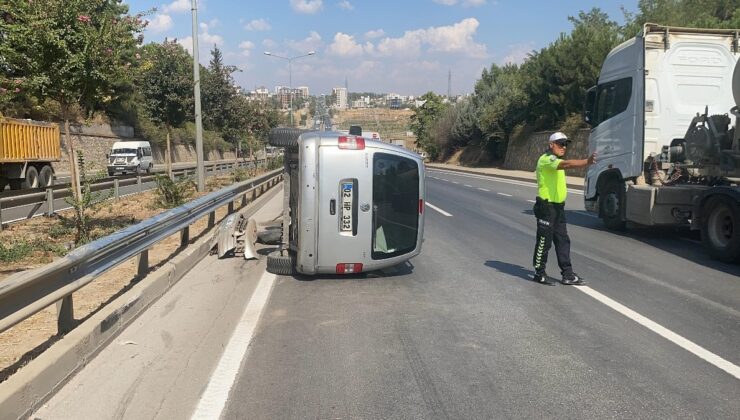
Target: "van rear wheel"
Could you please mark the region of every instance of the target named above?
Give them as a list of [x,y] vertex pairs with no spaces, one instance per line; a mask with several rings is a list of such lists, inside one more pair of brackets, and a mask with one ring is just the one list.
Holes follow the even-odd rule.
[[270,253],[267,258],[266,270],[272,274],[281,275],[291,275],[295,274],[295,257],[288,251],[277,250]]
[[282,147],[296,147],[298,143],[298,138],[305,130],[294,128],[275,128],[270,131],[269,137],[268,141],[271,146]]

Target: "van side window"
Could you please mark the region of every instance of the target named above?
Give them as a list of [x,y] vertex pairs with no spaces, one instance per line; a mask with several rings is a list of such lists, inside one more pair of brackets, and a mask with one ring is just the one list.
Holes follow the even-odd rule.
[[607,120],[625,111],[630,103],[632,88],[632,78],[625,78],[599,85],[597,90],[596,107],[594,114],[595,117],[593,123],[594,127]]
[[142,150],[144,150],[144,156],[151,156],[151,149],[150,147],[146,147]]

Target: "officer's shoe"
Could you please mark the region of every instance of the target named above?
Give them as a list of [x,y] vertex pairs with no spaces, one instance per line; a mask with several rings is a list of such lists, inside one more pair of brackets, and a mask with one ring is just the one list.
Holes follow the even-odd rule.
[[577,274],[575,273],[564,274],[561,283],[565,285],[585,285],[586,283],[585,279],[584,279]]
[[550,280],[547,275],[543,273],[544,274],[535,274],[534,277],[534,281],[540,284],[550,286],[554,286],[557,284],[556,283]]

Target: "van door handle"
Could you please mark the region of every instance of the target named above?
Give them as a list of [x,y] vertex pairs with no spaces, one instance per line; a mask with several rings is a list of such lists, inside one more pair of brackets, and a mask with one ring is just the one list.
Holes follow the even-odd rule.
[[335,215],[336,213],[336,201],[335,199],[331,199],[330,202],[330,215]]

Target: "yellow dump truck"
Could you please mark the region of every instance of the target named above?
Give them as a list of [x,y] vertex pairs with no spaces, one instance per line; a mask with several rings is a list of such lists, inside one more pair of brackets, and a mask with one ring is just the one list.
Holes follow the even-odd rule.
[[44,188],[54,184],[54,173],[51,163],[59,161],[61,156],[60,131],[57,124],[27,120],[0,118],[0,192],[9,184],[11,189],[32,188]]

